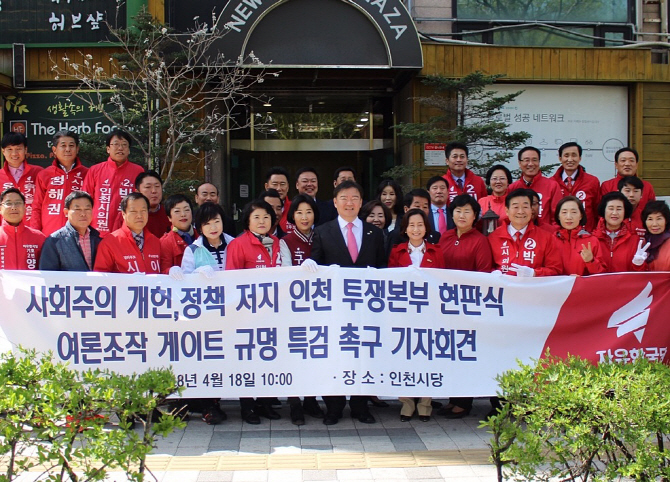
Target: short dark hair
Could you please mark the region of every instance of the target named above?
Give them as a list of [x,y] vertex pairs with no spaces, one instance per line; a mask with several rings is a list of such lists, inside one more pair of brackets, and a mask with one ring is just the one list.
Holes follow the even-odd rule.
[[415,197],[418,197],[426,199],[430,205],[430,194],[425,189],[417,188],[408,192],[404,197],[403,202],[403,206],[409,208],[413,202]]
[[202,234],[202,225],[203,225],[219,216],[221,217],[222,225],[224,232],[226,227],[225,224],[225,214],[222,208],[218,204],[207,202],[202,205],[197,211],[195,217],[195,227],[198,232]]
[[[167,198],[164,202],[164,208],[167,216],[169,217],[173,208],[178,204],[183,202],[187,202],[190,209],[193,211],[193,206],[192,202],[188,197],[183,194],[173,194]],[[210,202],[205,204],[211,204]]]
[[448,182],[444,177],[438,175],[434,176],[433,176],[427,181],[426,186],[426,190],[429,190],[432,185],[438,182],[444,182],[447,187],[448,187]]
[[291,200],[291,204],[287,214],[287,219],[289,223],[295,224],[295,213],[301,203],[306,203],[310,206],[314,213],[314,224],[316,225],[319,219],[319,210],[317,204],[311,196],[304,194],[298,194]]
[[531,150],[535,151],[538,155],[538,159],[541,160],[541,153],[539,149],[533,146],[524,146],[518,153],[518,160],[521,161],[521,158],[523,154],[527,151]]
[[530,189],[520,188],[512,191],[508,194],[505,200],[505,208],[509,208],[512,199],[518,197],[524,197],[528,198],[532,206],[533,198],[533,194]]
[[311,172],[315,174],[317,178],[317,183],[318,181],[318,174],[316,170],[312,167],[303,167],[299,169],[298,170],[295,175],[296,181],[300,176],[302,174],[306,172]]
[[581,216],[580,225],[585,226],[587,222],[587,215],[583,203],[580,199],[575,196],[566,196],[560,200],[557,204],[556,209],[554,215],[555,220],[558,226],[561,226],[559,215],[561,209],[563,205],[567,202],[572,201],[577,203]]
[[132,145],[132,139],[129,133],[123,130],[119,129],[113,129],[106,137],[106,146],[109,147],[111,143],[112,139],[116,137],[124,139],[128,142],[130,148]]
[[61,130],[56,132],[52,138],[52,145],[56,145],[62,137],[67,137],[72,138],[77,146],[79,146],[80,140],[78,135],[75,131],[69,130]]
[[276,189],[272,188],[266,189],[268,190],[263,191],[258,195],[257,199],[261,200],[265,200],[266,197],[270,197],[279,199],[282,207],[283,207],[284,203],[279,193]]
[[573,147],[577,147],[580,158],[582,155],[583,150],[581,146],[576,142],[568,142],[561,145],[558,150],[559,154],[559,157],[562,156],[563,151],[567,148]]
[[638,152],[634,149],[630,147],[623,147],[616,152],[614,156],[615,162],[616,164],[618,161],[618,159],[620,155],[624,152],[631,152],[634,156],[637,164],[638,161],[639,163],[639,156]]
[[94,205],[94,201],[91,195],[84,191],[73,191],[67,195],[64,201],[64,208],[69,209],[72,202],[78,199],[86,199],[90,202],[92,207]]
[[477,201],[471,195],[467,194],[462,194],[455,197],[450,203],[448,208],[451,214],[453,220],[453,213],[456,208],[467,206],[470,205],[475,215],[473,225],[478,221],[481,210],[481,207]]
[[242,214],[242,223],[245,230],[249,230],[249,224],[251,215],[254,210],[259,209],[263,209],[270,215],[271,219],[271,226],[274,226],[276,219],[276,215],[271,205],[265,201],[260,199],[257,199],[246,204],[243,209]]
[[385,216],[384,229],[388,228],[392,220],[392,214],[390,209],[379,200],[372,200],[364,204],[359,212],[358,216],[361,220],[365,221],[375,207],[381,207]]
[[265,181],[266,183],[270,181],[270,178],[274,175],[282,175],[286,177],[287,183],[289,179],[289,175],[287,170],[282,167],[276,166],[271,168],[266,172]]
[[138,200],[143,199],[147,205],[147,209],[150,209],[150,203],[147,197],[142,194],[143,193],[137,192],[132,192],[123,198],[120,205],[122,211],[125,213],[128,205],[129,201],[134,200]]
[[11,187],[6,189],[0,193],[0,203],[4,201],[4,199],[8,194],[13,193],[18,194],[21,198],[24,203],[25,203],[25,197],[18,188],[14,187]]
[[356,188],[359,192],[362,201],[363,195],[363,188],[359,184],[354,181],[346,180],[348,181],[344,181],[334,188],[333,197],[336,198],[339,192],[345,189]]
[[666,231],[670,231],[670,209],[665,201],[656,200],[648,202],[642,212],[641,216],[645,229],[649,232],[647,226],[646,221],[649,215],[656,213],[660,214],[664,217],[666,224]]
[[9,146],[22,145],[27,148],[28,142],[26,136],[23,134],[15,132],[8,132],[3,136],[1,144],[3,150],[4,149]]
[[417,208],[413,208],[404,213],[400,226],[399,230],[401,235],[406,237],[406,233],[409,223],[411,216],[416,215],[420,215],[424,222],[426,228],[426,232],[423,239],[425,239],[431,234],[432,230],[428,217],[424,211]]
[[637,189],[644,190],[644,185],[642,180],[636,176],[626,176],[618,181],[617,186],[618,191],[621,191],[626,185],[630,185]]
[[469,152],[468,148],[466,144],[461,142],[450,142],[452,143],[448,143],[445,147],[445,155],[447,159],[448,159],[451,153],[454,149],[460,149],[465,151],[466,157],[469,156]]
[[390,187],[393,189],[396,196],[396,200],[395,204],[391,210],[397,215],[401,215],[403,212],[402,204],[403,194],[402,188],[395,180],[389,179],[381,181],[377,188],[376,199],[380,200],[382,192],[386,187]]
[[338,168],[334,171],[334,172],[333,180],[336,181],[342,171],[349,171],[353,173],[354,178],[356,178],[357,177],[356,172],[354,168],[350,166],[342,166]]
[[199,190],[202,186],[206,184],[210,184],[214,186],[216,190],[217,195],[218,197],[218,187],[214,184],[210,182],[207,181],[199,183],[196,187],[196,191],[195,189],[196,194],[198,194]]
[[598,206],[598,214],[601,218],[605,218],[605,211],[608,203],[612,201],[617,200],[622,201],[624,206],[624,214],[625,218],[630,218],[633,211],[633,207],[629,200],[622,193],[618,191],[614,191],[608,193],[603,196]]
[[136,177],[134,185],[135,185],[135,189],[138,190],[140,185],[143,181],[145,178],[152,177],[156,179],[160,182],[161,186],[163,185],[163,182],[160,176],[157,172],[152,170],[148,170],[141,173]]
[[507,167],[501,164],[498,164],[491,167],[487,172],[485,176],[486,184],[490,186],[491,178],[493,174],[496,170],[502,170],[504,171],[508,181],[508,184],[512,184],[513,180],[511,172]]

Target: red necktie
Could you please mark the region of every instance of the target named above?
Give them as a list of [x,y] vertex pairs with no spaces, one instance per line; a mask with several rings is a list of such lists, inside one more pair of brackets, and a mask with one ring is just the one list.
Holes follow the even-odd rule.
[[438,230],[442,235],[447,230],[446,217],[443,208],[438,208]]
[[574,181],[572,177],[567,177],[565,183],[567,188],[569,192],[571,192],[574,184]]
[[355,263],[358,255],[358,249],[355,236],[353,232],[353,223],[348,223],[346,227],[347,229],[347,245],[349,253],[353,262]]

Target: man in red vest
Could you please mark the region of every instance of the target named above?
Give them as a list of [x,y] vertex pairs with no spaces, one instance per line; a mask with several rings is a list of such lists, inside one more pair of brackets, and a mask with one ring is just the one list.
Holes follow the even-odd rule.
[[455,197],[461,194],[468,194],[476,200],[487,196],[488,194],[484,180],[467,168],[469,154],[467,145],[459,142],[453,142],[446,145],[445,150],[446,159],[449,170],[442,176],[448,182],[448,195],[447,204],[450,204]]
[[25,198],[25,215],[22,221],[29,227],[32,214],[32,207],[34,199],[37,176],[43,169],[42,167],[31,165],[26,162],[27,152],[27,139],[22,133],[10,132],[3,136],[1,145],[5,162],[0,171],[0,192],[12,187],[17,188]]
[[[602,183],[601,188],[601,197],[609,192],[618,191],[618,184],[624,177],[631,176],[637,176],[639,159],[639,153],[634,149],[629,147],[625,147],[615,152],[615,167],[617,171],[617,176]],[[640,203],[642,210],[646,206],[647,202],[656,200],[655,193],[653,187],[649,182],[642,180],[644,186]]]

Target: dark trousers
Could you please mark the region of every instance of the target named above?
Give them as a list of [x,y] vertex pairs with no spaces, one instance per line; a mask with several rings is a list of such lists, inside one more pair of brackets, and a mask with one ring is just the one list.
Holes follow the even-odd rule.
[[[341,417],[346,404],[346,396],[323,396],[323,398],[326,408],[327,415],[332,415]],[[367,408],[368,396],[351,396],[349,403],[352,415],[356,416],[367,412]]]

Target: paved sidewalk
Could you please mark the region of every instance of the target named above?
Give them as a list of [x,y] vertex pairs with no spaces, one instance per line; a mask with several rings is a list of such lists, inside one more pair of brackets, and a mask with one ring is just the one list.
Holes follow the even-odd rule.
[[463,419],[451,421],[437,415],[428,422],[421,422],[415,417],[411,422],[401,422],[399,418],[400,402],[391,401],[388,408],[370,408],[377,420],[377,424],[363,424],[350,418],[348,410],[336,426],[324,426],[321,420],[306,416],[306,425],[298,427],[291,424],[288,405],[284,402],[280,412],[283,419],[274,421],[263,419],[260,425],[248,425],[240,419],[239,404],[235,401],[223,401],[222,406],[229,419],[218,426],[208,426],[193,414],[186,428],[160,440],[154,453],[150,458],[149,465],[157,479],[164,482],[231,481],[265,482],[371,480],[388,482],[399,481],[495,481],[495,468],[488,460],[488,433],[478,427],[480,420],[490,409],[489,399],[477,399],[471,414]]

